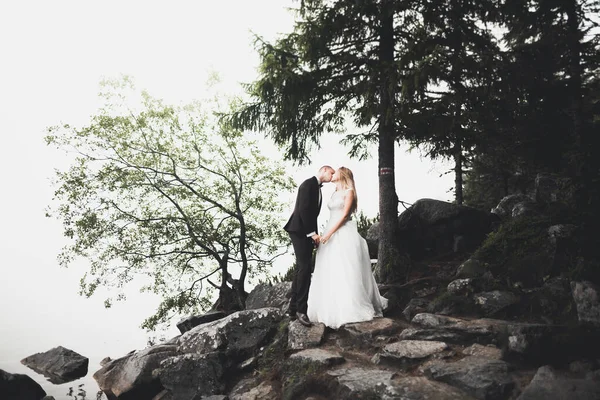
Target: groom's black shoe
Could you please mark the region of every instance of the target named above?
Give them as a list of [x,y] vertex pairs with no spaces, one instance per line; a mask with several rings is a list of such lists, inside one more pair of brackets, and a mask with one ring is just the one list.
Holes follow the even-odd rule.
[[307,327],[311,327],[312,325],[312,324],[307,315],[303,313],[299,313],[299,311],[296,315],[299,322],[303,325]]

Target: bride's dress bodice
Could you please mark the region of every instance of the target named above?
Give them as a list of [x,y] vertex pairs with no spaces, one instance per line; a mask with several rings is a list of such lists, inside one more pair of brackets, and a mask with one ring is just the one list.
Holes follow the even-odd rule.
[[[327,204],[330,213],[328,225],[337,222],[341,218],[343,214],[345,201],[345,197],[350,194],[350,190],[336,190],[332,195],[330,199]],[[352,216],[348,216],[348,220],[350,220]]]

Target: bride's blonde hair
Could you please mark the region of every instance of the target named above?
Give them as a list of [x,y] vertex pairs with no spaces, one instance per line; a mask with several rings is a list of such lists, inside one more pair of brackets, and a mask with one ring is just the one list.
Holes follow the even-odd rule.
[[353,199],[353,203],[351,209],[351,214],[357,211],[358,198],[354,179],[353,174],[351,170],[343,166],[339,168],[340,176],[340,180],[343,188],[348,189],[352,189]]

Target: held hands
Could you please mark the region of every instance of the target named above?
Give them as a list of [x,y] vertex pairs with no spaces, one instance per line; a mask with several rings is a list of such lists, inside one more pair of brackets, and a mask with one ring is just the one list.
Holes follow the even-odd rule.
[[316,234],[311,237],[312,241],[313,239],[314,244],[318,246],[320,244],[321,240],[321,236],[317,234]]

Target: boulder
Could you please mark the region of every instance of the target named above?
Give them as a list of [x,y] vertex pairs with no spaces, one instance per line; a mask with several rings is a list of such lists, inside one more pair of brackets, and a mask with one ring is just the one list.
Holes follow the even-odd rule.
[[[439,255],[453,252],[455,247],[468,251],[477,248],[492,229],[493,224],[497,221],[498,217],[491,213],[473,208],[433,199],[420,199],[402,213],[399,217],[397,237],[403,249],[407,250],[412,259],[419,260],[429,256]],[[378,224],[374,224],[368,231],[367,240],[371,257],[376,257],[379,234]],[[456,243],[460,241],[460,246]]]
[[447,292],[454,295],[467,295],[471,294],[475,291],[475,287],[474,282],[472,278],[467,278],[463,279],[457,279],[449,283],[447,287]]
[[205,314],[200,315],[190,316],[179,321],[176,325],[182,334],[186,332],[199,325],[207,323],[224,318],[227,315],[221,311],[213,311]]
[[235,363],[243,361],[256,354],[259,348],[274,336],[283,315],[281,310],[277,308],[265,308],[261,309],[241,311],[231,314],[225,318],[198,326],[180,336],[177,342],[179,353],[196,353],[200,354],[223,351],[230,362]]
[[458,389],[443,383],[430,380],[424,377],[412,376],[397,379],[394,383],[394,386],[388,388],[384,394],[388,399],[401,400],[452,400],[473,400],[473,397]]
[[456,278],[475,278],[482,277],[488,270],[486,264],[483,263],[476,259],[471,258],[466,261],[458,267],[456,274]]
[[345,359],[338,353],[329,351],[322,349],[308,349],[292,354],[288,359],[288,363],[298,363],[305,364],[307,363],[319,367],[329,367],[344,363]]
[[476,343],[488,344],[496,342],[499,322],[484,319],[471,321],[450,317],[433,314],[424,313],[416,315],[413,319],[412,323],[423,327],[405,329],[398,337],[403,340],[432,340],[460,344],[477,342]]
[[184,399],[205,398],[203,396],[208,396],[222,394],[225,388],[222,380],[225,370],[226,361],[222,353],[209,353],[207,354],[187,354],[166,358],[160,362],[160,367],[154,371],[153,375],[157,377],[162,385],[171,395],[175,399]]
[[539,368],[531,382],[523,391],[517,400],[540,400],[557,399],[580,400],[593,400],[600,399],[600,382],[588,379],[583,379],[571,378],[557,372],[551,366],[544,366]]
[[246,300],[246,309],[257,309],[271,307],[278,308],[285,311],[288,307],[291,296],[291,282],[281,282],[276,284],[262,283],[258,284],[249,294]]
[[268,382],[262,382],[256,378],[249,378],[242,380],[235,385],[227,397],[223,396],[223,400],[277,400],[281,398],[273,386]]
[[478,293],[473,297],[476,304],[480,306],[485,315],[490,316],[508,307],[518,303],[520,301],[520,297],[510,292],[495,290],[496,291]]
[[527,196],[523,194],[514,194],[503,197],[497,206],[490,211],[503,219],[509,218],[513,216],[513,211],[516,205],[524,203],[531,202],[531,199]]
[[502,351],[498,348],[492,345],[484,346],[476,343],[466,348],[461,352],[466,355],[498,360],[502,359]]
[[98,384],[100,389],[105,393],[109,400],[121,398],[152,398],[161,392],[162,387],[157,377],[151,373],[160,366],[161,361],[175,355],[177,347],[173,345],[156,345],[140,351],[133,352],[121,358],[111,361],[95,373],[93,377]]
[[521,216],[534,216],[539,214],[539,208],[537,204],[531,201],[525,201],[516,204],[513,208],[512,213],[512,217],[515,218]]
[[427,359],[448,349],[448,345],[444,342],[432,341],[408,340],[404,340],[386,345],[381,351],[373,357],[372,362],[376,364],[380,364],[393,365],[401,367],[411,367]]
[[338,335],[337,344],[342,348],[364,348],[380,347],[388,342],[392,336],[399,332],[402,328],[400,324],[393,320],[388,318],[376,318],[370,321],[342,325],[338,330]]
[[21,360],[21,363],[37,372],[42,374],[48,378],[53,384],[59,384],[71,381],[82,377],[86,375],[88,370],[89,359],[69,349],[59,346],[46,352],[34,354]]
[[469,356],[458,361],[449,363],[439,361],[432,363],[425,368],[424,372],[431,379],[443,382],[456,387],[464,391],[477,399],[487,400],[504,399],[508,398],[515,385],[513,380],[509,373],[511,367],[505,361]]
[[23,374],[12,374],[0,369],[0,399],[5,400],[39,400],[46,396],[46,393],[38,383],[28,376]]
[[468,250],[475,249],[485,238],[492,228],[492,224],[497,217],[488,212],[469,207],[432,199],[420,199],[399,216],[398,239],[409,252],[413,259],[421,259],[426,257],[444,254],[453,252],[456,238],[461,237],[461,248]]
[[577,310],[579,322],[585,325],[590,325],[596,327],[600,327],[600,294],[598,286],[588,281],[582,281],[580,282],[571,282],[571,288],[573,297]]
[[429,305],[429,301],[425,299],[421,298],[412,298],[409,302],[404,309],[402,313],[406,320],[409,321],[417,314],[422,313],[426,311]]
[[328,376],[332,377],[337,385],[337,391],[336,396],[331,398],[342,399],[357,399],[366,398],[389,399],[397,398],[392,396],[395,392],[393,379],[397,373],[376,369],[354,368],[344,368],[326,372]]
[[325,332],[325,325],[321,323],[317,323],[308,328],[299,323],[296,319],[289,324],[288,339],[288,349],[293,350],[301,350],[319,346],[323,339]]

